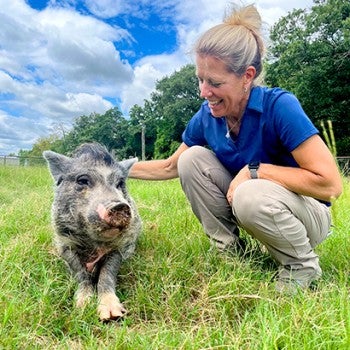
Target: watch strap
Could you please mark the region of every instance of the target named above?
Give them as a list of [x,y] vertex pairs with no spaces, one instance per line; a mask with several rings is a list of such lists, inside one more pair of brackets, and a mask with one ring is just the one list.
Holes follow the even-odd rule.
[[259,168],[260,164],[260,162],[251,162],[251,164],[250,162],[248,166],[250,173],[251,179],[258,179],[258,174],[257,172]]

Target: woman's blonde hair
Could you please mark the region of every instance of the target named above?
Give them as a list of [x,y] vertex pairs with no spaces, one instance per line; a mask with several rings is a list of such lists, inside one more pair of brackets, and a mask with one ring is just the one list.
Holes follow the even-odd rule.
[[222,23],[213,27],[201,35],[194,48],[195,53],[199,55],[207,55],[215,57],[221,60],[226,64],[228,71],[232,72],[240,76],[245,73],[248,66],[254,66],[256,70],[255,80],[262,74],[262,59],[264,52],[264,44],[262,38],[261,31],[262,21],[259,13],[254,5],[249,5],[234,10],[228,15],[227,15]]

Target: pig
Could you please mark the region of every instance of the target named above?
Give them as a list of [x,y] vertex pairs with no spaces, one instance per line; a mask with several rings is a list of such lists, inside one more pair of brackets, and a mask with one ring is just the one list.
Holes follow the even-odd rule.
[[55,236],[55,241],[58,252],[79,284],[75,295],[77,307],[84,307],[96,291],[98,299],[98,313],[100,320],[105,321],[120,319],[126,314],[126,310],[115,293],[117,276],[121,263],[134,252],[136,243],[141,231],[142,225],[135,203],[127,191],[126,180],[131,166],[136,162],[137,158],[129,159],[117,162],[105,147],[97,143],[86,143],[77,148],[71,158],[51,151],[44,151],[43,156],[46,160],[55,184],[54,198],[52,206],[52,220]]

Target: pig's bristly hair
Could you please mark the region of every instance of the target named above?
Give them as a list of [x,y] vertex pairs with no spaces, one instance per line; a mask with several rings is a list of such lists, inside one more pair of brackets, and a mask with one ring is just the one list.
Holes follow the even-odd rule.
[[86,143],[77,148],[73,155],[74,158],[85,158],[91,161],[93,161],[97,163],[103,163],[107,165],[108,167],[116,163],[105,147],[97,143]]

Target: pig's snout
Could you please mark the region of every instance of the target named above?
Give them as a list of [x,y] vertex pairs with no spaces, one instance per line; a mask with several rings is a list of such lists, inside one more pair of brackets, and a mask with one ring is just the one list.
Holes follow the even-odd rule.
[[123,212],[128,213],[130,216],[130,208],[128,204],[124,203],[115,203],[108,207],[108,209],[111,214]]
[[97,212],[101,220],[108,224],[109,226],[117,228],[122,229],[128,226],[130,222],[131,216],[131,209],[129,205],[125,203],[119,202],[114,202],[106,206],[102,205],[104,204],[99,204],[97,208]]

